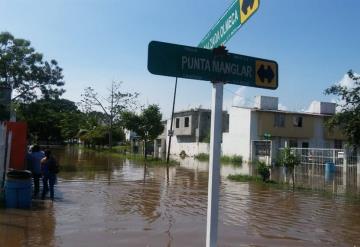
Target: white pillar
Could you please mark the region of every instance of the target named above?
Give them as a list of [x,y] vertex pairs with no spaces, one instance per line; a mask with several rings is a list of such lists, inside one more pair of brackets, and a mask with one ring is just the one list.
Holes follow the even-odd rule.
[[343,166],[342,169],[343,167],[342,171],[343,169],[343,184],[344,190],[346,190],[347,178],[347,166],[348,162],[347,158],[348,160],[347,154],[348,156],[348,151],[347,153],[348,149],[346,147],[344,150]]
[[153,143],[154,147],[153,154],[154,158],[159,158],[159,152],[158,141],[156,138],[154,141],[154,145]]
[[211,117],[210,144],[209,170],[208,189],[208,199],[207,218],[207,222],[206,247],[216,247],[217,245],[218,216],[219,200],[220,169],[221,142],[222,126],[222,115],[223,93],[223,83],[217,82],[213,84],[212,94]]

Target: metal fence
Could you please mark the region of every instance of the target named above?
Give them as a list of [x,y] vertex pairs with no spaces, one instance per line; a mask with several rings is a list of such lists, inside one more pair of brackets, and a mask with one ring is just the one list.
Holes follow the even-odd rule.
[[[295,168],[295,185],[300,187],[323,190],[329,190],[335,193],[355,192],[360,193],[360,152],[356,152],[356,149],[330,149],[308,148],[292,148],[292,150],[300,160],[300,165]],[[286,182],[292,180],[290,174],[287,174],[286,170],[282,167],[272,168],[272,179],[282,182]]]

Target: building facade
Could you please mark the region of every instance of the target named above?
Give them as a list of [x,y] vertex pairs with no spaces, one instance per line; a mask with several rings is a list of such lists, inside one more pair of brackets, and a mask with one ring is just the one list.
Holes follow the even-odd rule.
[[229,132],[223,134],[222,155],[242,155],[245,160],[252,160],[254,155],[258,155],[257,146],[263,141],[268,141],[270,150],[270,156],[274,159],[278,150],[286,146],[290,147],[311,148],[342,148],[345,138],[340,131],[336,130],[331,131],[326,127],[325,120],[335,114],[335,103],[319,102],[313,107],[313,112],[294,112],[278,110],[278,98],[272,97],[258,96],[256,99],[255,107],[251,108],[239,107],[232,107],[229,113],[230,117],[229,124]]
[[[209,153],[209,148],[211,117],[211,111],[208,109],[193,109],[189,110],[174,113],[173,125],[173,129],[170,154],[177,155],[183,153],[189,156],[193,156],[200,153]],[[160,154],[167,152],[167,148],[169,141],[169,132],[171,123],[171,119],[170,119],[163,122],[165,126],[163,134],[159,136],[156,142],[156,146],[158,149]],[[227,132],[229,128],[229,116],[225,111],[223,114],[223,132]]]

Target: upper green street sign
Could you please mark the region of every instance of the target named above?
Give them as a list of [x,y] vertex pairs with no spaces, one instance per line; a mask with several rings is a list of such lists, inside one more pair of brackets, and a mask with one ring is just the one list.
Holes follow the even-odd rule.
[[251,15],[252,16],[259,7],[259,0],[236,0],[227,10],[224,14],[205,36],[199,44],[198,47],[210,49],[215,48],[226,43],[236,32],[248,19]]
[[276,89],[278,86],[278,66],[276,62],[270,60],[234,54],[220,55],[214,53],[213,50],[202,48],[186,46],[155,41],[149,42],[148,53],[148,69],[152,74],[192,79],[211,81],[219,81],[239,85],[271,89]]

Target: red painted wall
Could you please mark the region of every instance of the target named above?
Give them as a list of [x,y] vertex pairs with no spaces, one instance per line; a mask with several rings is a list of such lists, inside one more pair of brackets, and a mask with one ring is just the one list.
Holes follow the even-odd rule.
[[11,148],[10,159],[10,163],[9,167],[15,169],[23,170],[27,167],[25,167],[26,163],[25,162],[27,146],[27,124],[24,122],[6,122],[7,130],[12,132],[12,139]]

